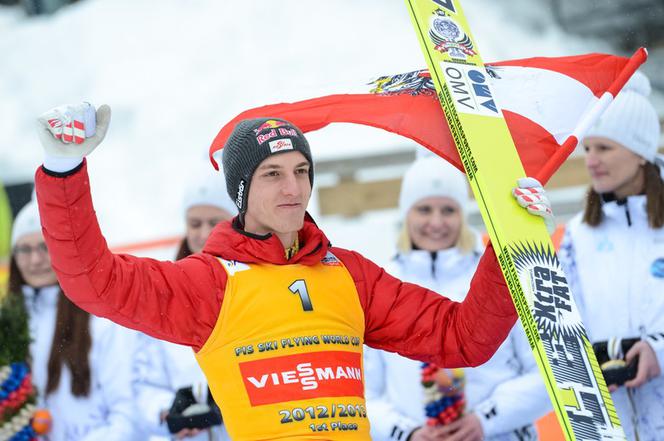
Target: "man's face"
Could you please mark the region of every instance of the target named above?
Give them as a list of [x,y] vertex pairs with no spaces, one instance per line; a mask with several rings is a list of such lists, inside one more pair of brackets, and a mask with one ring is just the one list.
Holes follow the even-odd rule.
[[245,214],[245,230],[256,234],[279,233],[291,233],[299,230],[303,227],[304,216],[312,190],[309,179],[310,164],[300,152],[295,151],[273,155],[260,163],[253,175],[249,190],[247,210]]

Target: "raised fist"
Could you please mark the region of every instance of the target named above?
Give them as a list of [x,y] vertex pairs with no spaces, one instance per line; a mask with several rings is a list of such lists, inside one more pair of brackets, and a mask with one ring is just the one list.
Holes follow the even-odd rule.
[[62,105],[47,111],[38,118],[38,133],[40,141],[47,155],[56,158],[77,158],[82,159],[95,149],[104,138],[110,122],[111,111],[109,106],[103,105],[96,111],[90,103],[82,103],[73,105]]

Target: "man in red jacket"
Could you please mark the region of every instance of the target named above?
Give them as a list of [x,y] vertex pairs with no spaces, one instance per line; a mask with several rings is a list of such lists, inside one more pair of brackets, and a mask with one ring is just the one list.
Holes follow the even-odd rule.
[[[46,152],[44,164],[36,173],[36,187],[45,239],[62,288],[68,297],[83,309],[158,338],[193,347],[232,437],[240,439],[370,439],[363,392],[362,343],[446,367],[476,366],[490,359],[516,321],[516,313],[491,245],[482,258],[465,301],[459,304],[421,287],[399,281],[356,252],[333,247],[306,212],[314,179],[313,164],[308,142],[300,130],[285,120],[265,118],[242,121],[236,126],[222,154],[229,194],[239,208],[239,216],[216,227],[201,253],[173,263],[110,253],[99,229],[90,194],[86,157],[103,139],[110,121],[110,108],[103,106],[96,112],[96,133],[94,108],[87,103],[57,108],[40,117],[40,138]],[[540,187],[528,191],[540,203],[528,209],[550,220],[550,209]]]

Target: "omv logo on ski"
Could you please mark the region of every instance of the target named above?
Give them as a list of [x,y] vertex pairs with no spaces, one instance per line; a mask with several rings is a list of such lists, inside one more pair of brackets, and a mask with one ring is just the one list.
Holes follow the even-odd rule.
[[262,359],[240,363],[239,367],[248,397],[253,406],[320,397],[354,396],[363,397],[363,389],[360,353],[341,351],[323,351]]
[[490,86],[489,81],[489,75],[478,67],[442,61],[441,66],[443,71],[457,111],[461,113],[467,113],[487,116],[502,117],[496,106]]

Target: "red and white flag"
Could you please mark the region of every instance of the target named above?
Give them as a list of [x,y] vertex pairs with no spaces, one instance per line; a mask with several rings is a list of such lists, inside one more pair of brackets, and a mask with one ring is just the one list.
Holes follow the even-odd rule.
[[[647,51],[641,48],[630,58],[601,54],[548,58],[542,57],[505,61],[486,64],[496,101],[502,110],[527,175],[536,177],[544,184],[577,145],[578,141],[602,113],[636,70],[647,59]],[[399,75],[381,77],[373,82],[373,91],[362,94],[337,94],[296,102],[267,105],[242,112],[222,128],[210,146],[210,157],[216,168],[214,153],[221,150],[237,122],[245,118],[272,117],[286,119],[305,132],[319,129],[331,123],[354,123],[376,127],[410,138],[447,160],[461,170],[463,168],[428,72],[423,70]]]

